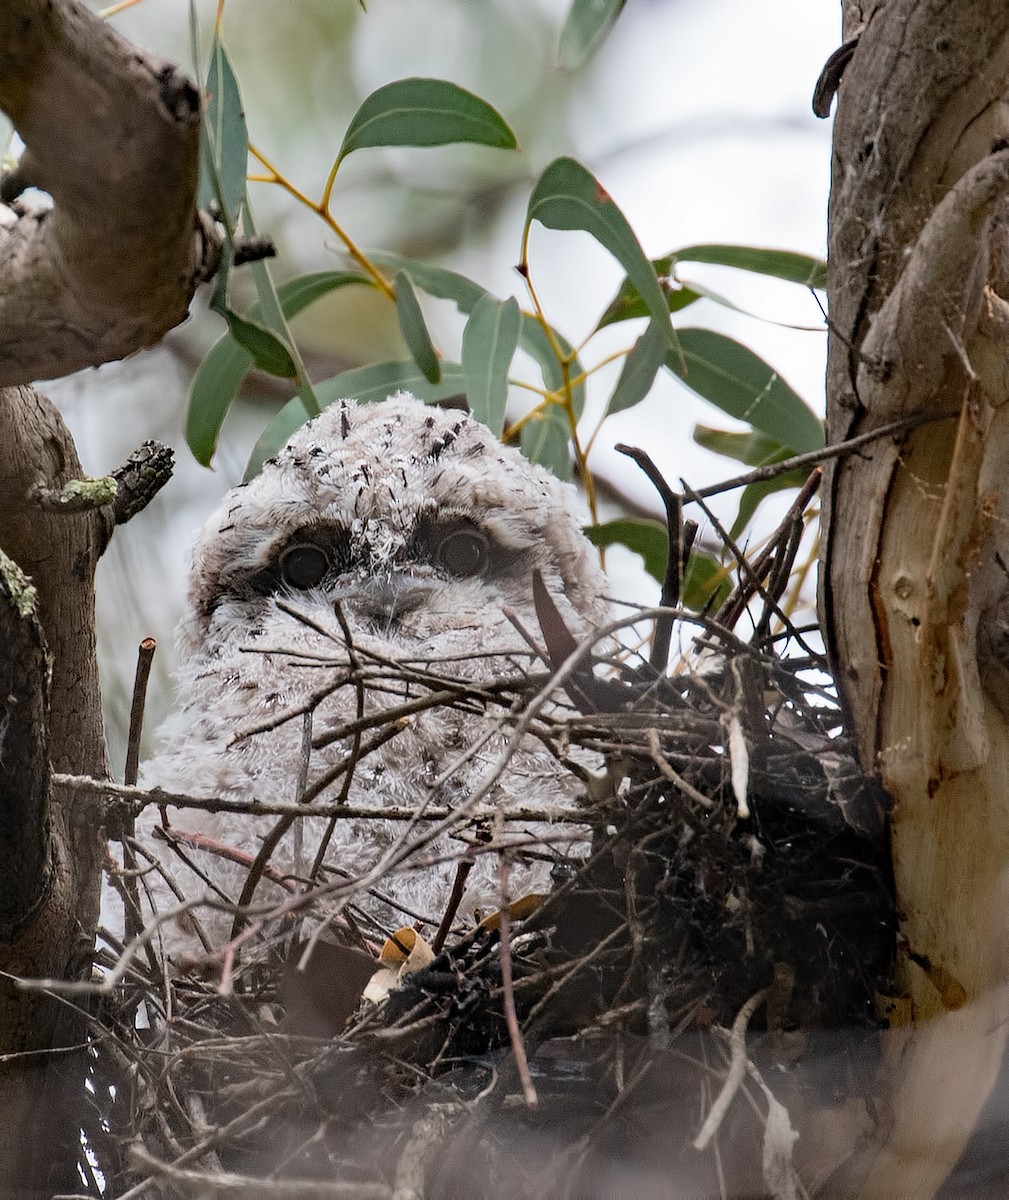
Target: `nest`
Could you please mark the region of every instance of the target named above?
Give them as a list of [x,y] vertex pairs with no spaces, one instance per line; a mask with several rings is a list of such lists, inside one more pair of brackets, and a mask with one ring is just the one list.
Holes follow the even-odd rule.
[[[549,896],[492,914],[473,930],[424,930],[434,954],[419,970],[403,970],[378,1004],[360,998],[378,964],[359,949],[352,925],[306,940],[300,912],[242,940],[211,975],[173,976],[148,943],[106,951],[105,970],[115,969],[94,1010],[86,1163],[94,1194],[122,1195],[297,1197],[605,1197],[799,1196],[833,1170],[816,1122],[870,1106],[881,1024],[878,998],[887,991],[897,928],[888,865],[884,798],[857,768],[816,631],[795,629],[777,606],[795,554],[806,494],[759,563],[742,570],[735,592],[707,618],[668,604],[643,616],[656,623],[649,654],[605,666],[568,644],[558,616],[542,598],[538,609],[546,657],[576,712],[536,720],[564,758],[603,763],[575,820],[591,844],[583,861],[556,873]],[[677,564],[684,562],[691,533],[676,523]],[[669,646],[675,643],[692,670],[668,670]],[[501,706],[522,722],[515,694],[501,694]],[[392,941],[404,958],[415,943],[402,930]],[[753,625],[745,643],[732,630],[746,615]],[[491,844],[507,888],[508,856]]]

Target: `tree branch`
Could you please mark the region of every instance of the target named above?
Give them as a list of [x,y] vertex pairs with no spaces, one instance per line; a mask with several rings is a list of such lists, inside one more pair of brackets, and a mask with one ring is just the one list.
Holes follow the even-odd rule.
[[198,168],[200,101],[196,85],[174,66],[131,45],[76,0],[6,0],[0,7],[0,104],[29,148],[19,173],[53,197],[52,210],[8,210],[0,234],[0,386],[60,376],[80,368],[118,359],[156,342],[185,317],[196,284],[216,269],[220,245],[210,221],[199,219],[195,205]]

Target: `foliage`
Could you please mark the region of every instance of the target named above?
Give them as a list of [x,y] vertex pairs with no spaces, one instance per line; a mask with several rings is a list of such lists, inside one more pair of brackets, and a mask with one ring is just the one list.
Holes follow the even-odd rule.
[[[464,393],[472,412],[503,438],[565,479],[577,472],[585,487],[594,525],[598,525],[595,485],[587,460],[598,426],[587,439],[581,426],[587,382],[614,354],[587,366],[596,333],[629,320],[647,324],[618,356],[624,363],[601,418],[633,408],[648,395],[662,370],[717,408],[751,427],[751,435],[698,430],[698,443],[758,467],[823,447],[823,424],[776,370],[735,340],[710,330],[679,327],[673,318],[703,297],[735,309],[733,302],[679,276],[682,263],[712,263],[817,289],[825,285],[825,264],[804,254],[738,245],[691,245],[650,261],[623,214],[595,175],[573,159],[560,156],[544,170],[531,191],[522,233],[518,268],[527,296],[497,296],[462,274],[405,256],[361,250],[334,217],[332,205],[341,165],[350,154],[376,147],[430,147],[466,142],[511,152],[517,141],[506,120],[481,98],[445,80],[406,78],[381,87],[366,98],[350,121],[318,202],[307,197],[249,142],[239,85],[217,22],[208,74],[202,199],[215,201],[227,238],[227,258],[210,305],[226,319],[229,330],[207,354],[192,383],[186,433],[197,460],[209,466],[225,416],[251,368],[292,381],[294,395],[263,431],[248,465],[252,475],[298,425],[336,398],[379,399],[400,387],[431,403]],[[316,214],[339,240],[350,262],[347,270],[306,274],[277,286],[263,261],[252,264],[258,300],[246,313],[236,313],[228,304],[228,275],[236,236],[256,233],[245,185],[248,151],[262,168],[250,179],[275,184]],[[326,292],[345,287],[376,288],[394,307],[410,360],[372,363],[312,385],[287,321]],[[569,343],[540,304],[534,283],[529,236],[535,223],[548,230],[586,232],[620,264],[626,278],[585,337]],[[588,58],[618,16],[623,0],[575,0],[562,32],[559,53],[561,65],[573,69]],[[629,516],[596,537],[597,545],[619,542],[643,554],[647,570],[661,580],[664,569],[655,527]],[[425,319],[425,298],[451,300],[466,319],[455,362],[435,345]],[[802,482],[794,472],[753,485],[743,491],[731,536],[738,537],[767,493]],[[688,589],[686,600],[700,608],[725,581],[719,564],[699,552],[686,578],[709,581]],[[510,387],[534,396],[530,410],[509,424],[506,405]],[[537,364],[538,380],[513,372],[513,358],[519,347]]]

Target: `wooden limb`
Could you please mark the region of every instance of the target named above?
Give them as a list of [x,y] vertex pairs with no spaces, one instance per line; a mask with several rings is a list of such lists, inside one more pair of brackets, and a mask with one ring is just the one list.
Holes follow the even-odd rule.
[[0,104],[29,148],[21,173],[54,198],[52,210],[9,209],[0,229],[0,386],[64,375],[83,367],[115,360],[155,343],[184,318],[197,283],[217,269],[219,241],[209,218],[200,219],[196,211],[200,101],[196,85],[174,66],[131,45],[77,0],[11,0],[0,7]]

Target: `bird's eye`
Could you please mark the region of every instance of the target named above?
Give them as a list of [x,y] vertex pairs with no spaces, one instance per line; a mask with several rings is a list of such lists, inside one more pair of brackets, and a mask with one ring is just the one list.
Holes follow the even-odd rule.
[[280,574],[285,583],[295,588],[306,589],[316,586],[321,583],[328,573],[330,565],[329,559],[324,550],[313,544],[302,543],[290,547],[282,553],[279,560]]
[[452,575],[459,577],[472,577],[482,574],[488,565],[489,557],[489,549],[487,539],[481,534],[472,530],[458,530],[447,535],[440,544],[437,555],[439,565]]

